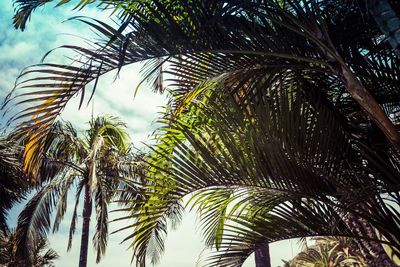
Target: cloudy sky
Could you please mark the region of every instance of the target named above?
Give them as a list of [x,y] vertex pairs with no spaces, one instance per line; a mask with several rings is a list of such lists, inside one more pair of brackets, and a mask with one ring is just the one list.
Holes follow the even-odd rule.
[[[12,89],[16,79],[24,67],[39,62],[44,54],[51,49],[63,44],[74,44],[82,42],[77,36],[89,37],[91,33],[84,25],[70,21],[62,23],[67,18],[78,15],[92,16],[98,19],[109,20],[108,15],[104,13],[99,13],[94,9],[86,9],[80,12],[74,11],[69,6],[54,9],[50,6],[38,10],[34,15],[26,30],[22,32],[13,29],[12,24],[13,9],[11,0],[1,2],[0,11],[0,101]],[[127,122],[133,143],[138,147],[143,147],[141,142],[146,142],[150,134],[157,126],[155,122],[157,115],[165,101],[165,96],[155,94],[145,88],[141,89],[134,99],[133,94],[134,89],[140,80],[139,71],[141,65],[132,65],[122,71],[119,78],[115,80],[115,73],[111,73],[101,78],[94,99],[93,111],[95,116],[99,114],[113,114]],[[166,251],[158,267],[188,267],[195,266],[199,255],[204,252],[195,215],[187,212],[178,230],[169,232],[166,244]],[[63,267],[77,266],[79,257],[80,231],[78,227],[71,252],[66,252],[67,240],[70,218],[67,213],[59,231],[49,236],[52,247],[60,254],[61,258],[56,262],[56,266]],[[128,248],[128,243],[119,244],[123,238],[129,234],[129,230],[119,234],[111,235],[106,255],[99,265],[95,265],[95,254],[93,249],[89,249],[89,266],[114,267],[130,266],[131,252]],[[78,110],[78,97],[70,103],[62,114],[62,119],[71,121],[77,128],[82,130],[86,128],[92,112],[92,104]],[[277,266],[282,264],[281,259],[290,259],[297,253],[298,247],[296,241],[277,242],[271,245],[272,265]],[[65,59],[62,52],[53,53],[48,60],[61,62]],[[110,224],[111,231],[126,225],[126,221]],[[246,262],[244,267],[254,267],[254,260],[251,256]],[[10,226],[15,225],[16,210],[11,215]],[[112,218],[118,217],[118,214],[112,214]],[[71,204],[73,200],[71,195],[70,200]],[[0,125],[5,123],[0,121]]]

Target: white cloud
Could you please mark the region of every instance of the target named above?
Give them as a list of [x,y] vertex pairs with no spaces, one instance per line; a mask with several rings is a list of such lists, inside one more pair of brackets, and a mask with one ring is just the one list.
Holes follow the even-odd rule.
[[[88,106],[85,101],[82,108],[78,110],[80,99],[80,95],[75,97],[67,106],[61,117],[65,120],[70,121],[80,129],[85,129],[87,126],[86,122],[91,118],[92,109],[95,116],[109,114],[117,116],[123,119],[127,124],[133,142],[135,146],[142,147],[141,142],[147,142],[149,135],[157,127],[156,120],[159,112],[163,110],[161,106],[165,105],[166,101],[165,96],[152,92],[144,87],[139,91],[136,97],[134,97],[134,91],[140,80],[139,72],[140,64],[134,64],[122,70],[117,80],[115,80],[115,72],[103,76],[100,80],[92,101]],[[86,101],[91,93],[91,89],[89,85],[86,94]]]

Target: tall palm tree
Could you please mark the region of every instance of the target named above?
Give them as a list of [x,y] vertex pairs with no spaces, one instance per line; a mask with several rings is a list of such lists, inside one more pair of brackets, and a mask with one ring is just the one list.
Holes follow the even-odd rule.
[[14,231],[7,230],[3,231],[0,231],[0,266],[9,267],[27,266],[38,267],[54,267],[54,260],[60,258],[56,251],[48,247],[48,243],[46,239],[42,237],[40,239],[37,246],[33,252],[32,250],[33,261],[27,261],[26,258],[17,257],[14,248],[16,235]]
[[[80,55],[73,65],[45,64],[33,67],[23,74],[24,80],[17,88],[30,90],[20,102],[34,104],[13,119],[31,118],[19,126],[20,134],[27,136],[27,151],[25,155],[25,164],[29,173],[35,177],[41,160],[41,153],[45,148],[45,138],[57,116],[72,96],[84,90],[86,84],[111,70],[119,70],[126,65],[143,60],[152,60],[146,76],[155,85],[155,89],[162,91],[160,75],[164,72],[173,74],[172,86],[175,96],[173,104],[177,114],[184,110],[185,105],[195,99],[202,92],[219,83],[228,84],[230,89],[229,93],[240,99],[247,97],[250,102],[259,101],[257,84],[266,81],[265,87],[277,86],[282,79],[288,84],[302,84],[305,91],[312,94],[318,92],[324,95],[325,105],[335,109],[336,113],[345,120],[350,136],[357,136],[372,149],[384,157],[387,164],[393,164],[390,160],[396,158],[396,146],[400,137],[397,130],[399,101],[398,94],[398,58],[365,8],[364,1],[336,1],[310,0],[298,1],[258,0],[236,1],[188,1],[183,3],[177,0],[161,1],[97,1],[120,11],[121,25],[115,28],[100,21],[80,19],[104,36],[104,41],[93,43],[91,47],[64,46],[75,50]],[[51,1],[20,1],[23,24],[29,16],[31,11],[40,4]],[[396,178],[384,185],[397,185]],[[380,163],[371,165],[372,171],[379,167]],[[36,78],[29,79],[29,74],[39,74]],[[382,179],[382,172],[373,176]],[[9,98],[6,103],[15,102],[13,98]],[[31,98],[35,93],[41,96]],[[378,216],[388,216],[384,212]]]
[[96,263],[100,261],[101,256],[105,254],[108,237],[108,204],[112,199],[120,185],[123,177],[127,175],[134,166],[129,159],[129,137],[127,133],[125,124],[115,117],[105,116],[90,120],[90,127],[83,136],[79,136],[70,123],[63,124],[59,123],[55,124],[49,137],[43,163],[40,169],[42,180],[46,177],[49,182],[44,184],[26,205],[19,216],[17,230],[17,253],[21,255],[29,255],[30,251],[38,246],[38,243],[51,227],[51,216],[56,207],[56,213],[52,231],[57,231],[66,211],[68,194],[75,188],[75,203],[71,222],[68,247],[70,249],[78,218],[77,212],[80,196],[84,194],[84,200],[82,214],[82,227],[79,266],[87,266],[88,243],[90,230],[90,220],[92,216],[92,207],[94,202],[97,223],[93,240],[93,244],[97,253]]

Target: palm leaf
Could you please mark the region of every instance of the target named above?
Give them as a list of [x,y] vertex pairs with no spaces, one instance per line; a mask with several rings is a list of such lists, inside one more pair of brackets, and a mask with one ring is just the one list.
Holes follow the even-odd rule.
[[[54,207],[57,206],[57,199],[60,194],[61,189],[65,186],[65,184],[71,182],[60,179],[56,179],[36,193],[34,197],[29,201],[21,212],[18,218],[18,223],[16,233],[16,256],[32,260],[31,252],[37,248],[41,241],[47,234],[51,226],[51,214]],[[70,179],[74,179],[73,175]]]

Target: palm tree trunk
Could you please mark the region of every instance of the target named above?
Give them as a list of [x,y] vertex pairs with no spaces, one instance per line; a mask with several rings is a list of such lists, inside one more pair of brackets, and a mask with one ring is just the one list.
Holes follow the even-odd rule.
[[263,244],[255,250],[255,259],[256,267],[271,267],[270,256],[269,248],[269,244]]
[[[374,267],[394,267],[396,266],[389,257],[380,243],[371,241],[363,240],[355,240],[361,252],[365,258],[367,262],[367,266]],[[374,229],[367,221],[354,215],[350,212],[346,217],[346,222],[353,232],[355,234],[358,236],[366,237],[370,239],[378,239],[378,238]]]
[[90,220],[92,209],[92,198],[90,189],[89,184],[85,184],[84,206],[82,214],[83,219],[82,230],[81,239],[80,256],[79,263],[79,267],[85,267],[87,266],[87,262],[88,246],[89,236]]
[[350,69],[347,65],[342,65],[337,73],[339,77],[341,77],[347,90],[353,98],[367,114],[371,120],[375,123],[386,136],[388,140],[392,143],[396,144],[400,142],[400,136],[395,127],[383,110],[375,98],[371,94],[364,86],[361,82]]
[[[336,57],[326,50],[324,47],[320,46],[321,50],[331,64],[331,67],[334,72],[343,82],[346,89],[354,100],[364,111],[368,116],[380,129],[391,143],[396,144],[400,143],[400,134],[398,133],[396,128],[374,97],[361,82],[352,71],[350,67],[342,60],[342,63],[338,61]],[[311,30],[317,38],[319,38],[322,42],[326,42],[324,35],[318,24],[314,24]],[[371,2],[380,2],[381,0],[368,0]],[[382,1],[386,2],[387,0]]]

